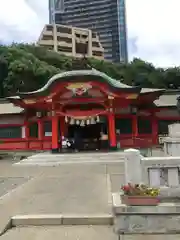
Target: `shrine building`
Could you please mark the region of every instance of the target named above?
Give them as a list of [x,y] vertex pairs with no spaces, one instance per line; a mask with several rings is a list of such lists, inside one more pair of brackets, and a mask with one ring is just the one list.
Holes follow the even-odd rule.
[[130,148],[149,148],[160,145],[161,136],[167,134],[169,124],[179,121],[180,117],[177,106],[177,98],[180,94],[179,92],[167,92],[162,89],[152,89],[128,86],[114,79],[99,71],[93,69],[91,70],[77,70],[60,73],[54,76],[47,82],[45,86],[38,90],[33,92],[22,92],[8,98],[0,101],[0,150],[50,150],[53,152],[60,152],[62,147],[62,137],[67,136],[72,139],[75,129],[80,129],[83,141],[87,141],[86,147],[92,145],[93,140],[102,133],[106,136],[107,144],[107,150],[112,150]]

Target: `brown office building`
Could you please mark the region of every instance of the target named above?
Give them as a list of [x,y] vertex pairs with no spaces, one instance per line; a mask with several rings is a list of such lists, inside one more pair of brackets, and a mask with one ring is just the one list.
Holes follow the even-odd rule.
[[45,27],[44,27],[37,43],[38,45],[43,46],[49,49],[49,50],[53,50],[59,53],[67,56],[71,56],[76,58],[80,58],[83,56],[88,57],[92,57],[101,60],[105,59],[104,58],[104,50],[99,40],[99,38],[97,34],[88,29],[85,29],[68,26],[61,25],[57,25],[53,24],[55,25],[45,25]]

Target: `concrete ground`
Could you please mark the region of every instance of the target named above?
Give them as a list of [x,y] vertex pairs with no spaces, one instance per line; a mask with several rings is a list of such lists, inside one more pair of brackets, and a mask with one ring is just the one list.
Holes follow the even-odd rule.
[[153,240],[151,239],[156,240],[179,240],[180,238],[180,234],[172,235],[158,234],[148,235],[140,234],[142,235],[136,234],[138,235],[124,235],[122,236],[121,234],[120,239],[123,240],[145,240],[143,239],[149,240]]
[[121,235],[119,239],[118,238],[118,236],[113,233],[113,231],[112,227],[104,226],[65,226],[61,227],[29,227],[15,228],[10,230],[2,236],[1,237],[0,239],[5,240],[25,240],[23,239],[30,240],[47,240],[52,239],[75,240],[109,240],[145,240],[143,239],[149,240],[153,239],[154,240],[178,240],[180,239],[180,235],[179,234],[175,235],[140,235]]
[[[78,164],[60,164],[57,166],[26,166],[14,165],[15,161],[6,161],[0,160],[0,167],[0,232],[2,231],[12,216],[26,214],[77,214],[86,215],[97,214],[95,215],[111,214],[111,191],[117,192],[124,180],[124,165],[122,162],[109,164],[102,163],[88,164],[78,162]],[[39,239],[37,240],[56,238],[73,240],[78,239],[86,240],[91,239],[118,240],[118,236],[113,233],[112,227],[108,226],[63,226],[55,227],[46,226],[42,227],[19,227],[8,230],[4,235],[0,236],[1,240]],[[120,239],[125,240],[137,240],[146,238],[148,240],[153,237],[150,235],[132,235],[130,236],[121,236]],[[180,237],[179,235],[153,235],[154,240],[175,240]]]
[[[12,216],[26,214],[76,214],[86,215],[97,214],[95,215],[111,214],[111,191],[110,187],[111,178],[109,177],[109,173],[113,175],[114,186],[120,187],[119,179],[123,178],[123,163],[117,163],[107,164],[102,162],[93,164],[81,163],[80,162],[71,164],[70,163],[56,166],[22,166],[13,164],[16,162],[8,160],[10,161],[0,161],[0,211],[1,215],[0,222],[0,233],[4,228],[11,217]],[[12,231],[18,232],[18,228]]]
[[114,234],[112,228],[107,226],[66,226],[64,227],[32,227],[18,228],[12,229],[6,233],[6,234],[1,237],[2,240],[33,240],[47,240],[52,239],[73,240],[118,240],[118,236]]

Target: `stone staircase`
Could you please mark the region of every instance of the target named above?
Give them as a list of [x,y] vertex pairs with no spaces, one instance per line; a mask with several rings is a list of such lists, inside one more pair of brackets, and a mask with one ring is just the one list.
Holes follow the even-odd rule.
[[123,152],[108,152],[102,153],[98,152],[80,153],[73,153],[55,154],[44,152],[45,153],[41,153],[35,154],[24,159],[17,163],[14,164],[19,165],[29,165],[50,166],[56,166],[64,164],[96,164],[103,163],[101,164],[114,163],[119,163],[124,162],[124,156]]

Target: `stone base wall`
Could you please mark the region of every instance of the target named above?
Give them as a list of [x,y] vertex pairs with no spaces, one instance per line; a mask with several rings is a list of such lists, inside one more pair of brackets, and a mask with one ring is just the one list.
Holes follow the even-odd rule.
[[113,193],[112,198],[113,209],[114,219],[114,229],[117,234],[167,234],[180,233],[180,203],[177,204],[172,202],[161,203],[156,206],[128,206],[121,203],[120,193]]
[[165,214],[161,215],[159,214],[153,215],[147,214],[139,215],[141,214],[131,215],[124,215],[120,214],[122,215],[116,215],[114,221],[114,229],[117,234],[156,234],[165,234],[180,233],[180,213],[179,215],[173,214]]

